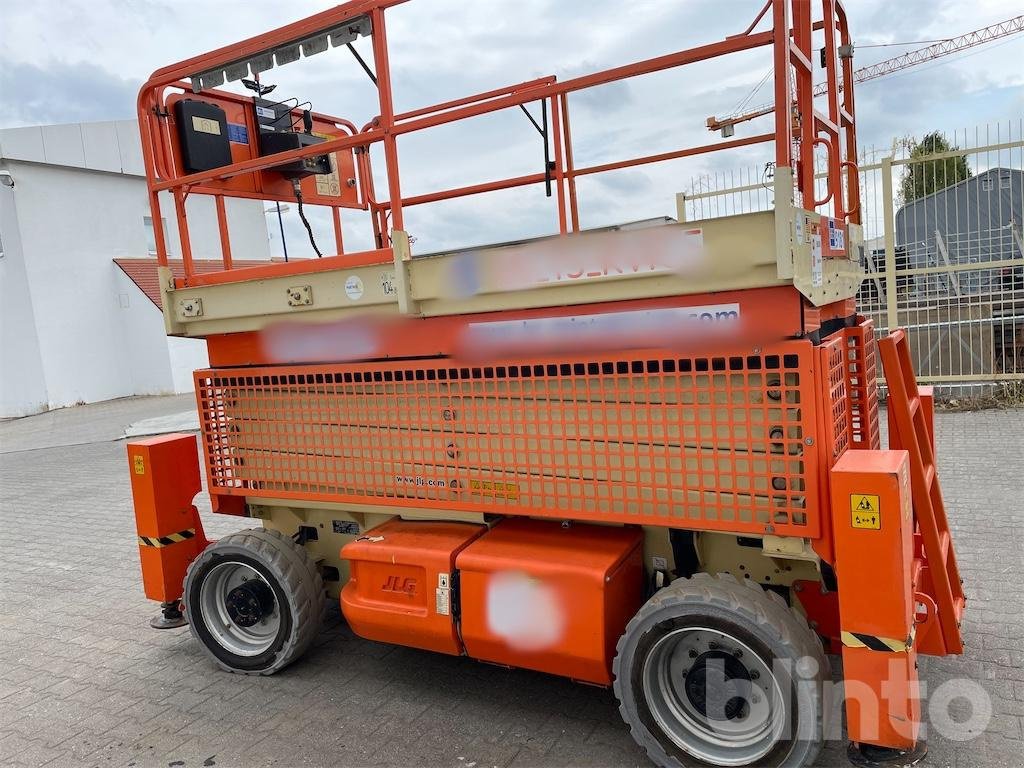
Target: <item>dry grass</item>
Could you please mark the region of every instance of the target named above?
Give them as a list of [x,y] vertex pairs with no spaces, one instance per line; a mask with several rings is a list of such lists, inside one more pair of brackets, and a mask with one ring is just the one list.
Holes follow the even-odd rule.
[[957,412],[996,409],[1024,407],[1024,381],[1002,382],[994,386],[992,390],[985,394],[973,396],[954,398],[936,398],[935,405],[937,410]]

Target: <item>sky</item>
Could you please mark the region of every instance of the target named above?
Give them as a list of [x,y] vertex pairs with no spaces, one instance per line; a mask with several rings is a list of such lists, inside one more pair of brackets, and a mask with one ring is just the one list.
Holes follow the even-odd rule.
[[[711,42],[742,31],[760,8],[761,0],[515,0],[415,0],[387,12],[396,109],[407,110],[547,75],[563,79]],[[0,0],[0,127],[133,118],[137,89],[153,70],[302,18],[333,4],[319,0],[218,0],[36,0],[30,3]],[[729,114],[746,98],[752,107],[771,101],[771,78],[754,94],[770,66],[767,48],[573,94],[570,105],[575,159],[578,167],[717,141],[703,126],[707,116]],[[864,150],[885,151],[895,140],[935,131],[974,133],[976,126],[1019,126],[1024,109],[1024,34],[1011,37],[859,86],[856,92],[859,143]],[[399,143],[403,196],[542,171],[541,138],[516,109],[402,138]],[[587,177],[579,181],[582,226],[601,226],[657,216],[675,216],[675,192],[706,186],[705,174],[740,180],[771,157],[768,144]],[[949,38],[1020,14],[1017,0],[847,0],[859,68],[922,45],[872,46]],[[410,209],[406,223],[418,253],[550,233],[557,229],[554,203],[536,186]],[[375,89],[346,50],[336,49],[264,74],[264,80],[278,85],[275,95],[311,100],[315,109],[364,125],[377,113]],[[371,247],[366,214],[345,211],[346,247],[351,250]],[[286,214],[286,235],[292,255],[312,254],[294,210]],[[320,244],[333,243],[328,216],[317,211],[311,216]],[[738,126],[737,137],[770,130],[770,121]],[[383,158],[376,154],[377,189],[383,190]],[[280,238],[273,223],[270,248],[280,254]],[[367,39],[355,44],[370,59]]]

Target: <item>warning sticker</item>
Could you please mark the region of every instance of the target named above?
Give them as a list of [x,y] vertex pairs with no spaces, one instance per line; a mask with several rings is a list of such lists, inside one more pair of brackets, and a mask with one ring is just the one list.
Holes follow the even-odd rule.
[[821,233],[813,233],[810,238],[811,246],[811,281],[813,287],[821,287],[823,283],[822,239]]
[[140,475],[145,475],[145,468],[144,457],[140,455],[135,455],[133,458],[133,463],[134,473]]
[[364,283],[358,275],[351,275],[347,277],[344,287],[347,297],[353,301],[357,301],[361,299],[364,293]]
[[332,520],[332,529],[334,533],[345,535],[359,535],[360,531],[360,526],[355,521]]
[[866,494],[850,494],[851,523],[853,528],[879,530],[881,526],[879,496]]
[[[330,153],[328,156],[331,168],[331,172],[327,174],[317,174],[315,178],[315,182],[317,194],[324,196],[332,196],[336,197],[341,195],[341,188],[337,160],[335,153]],[[318,133],[312,135],[328,140],[332,138],[338,138],[328,134]]]
[[519,494],[518,486],[514,483],[484,480],[469,480],[469,486],[470,490],[484,496],[492,496],[498,498],[517,499]]
[[230,142],[242,144],[249,144],[249,136],[247,127],[245,125],[232,123],[227,123],[227,134]]

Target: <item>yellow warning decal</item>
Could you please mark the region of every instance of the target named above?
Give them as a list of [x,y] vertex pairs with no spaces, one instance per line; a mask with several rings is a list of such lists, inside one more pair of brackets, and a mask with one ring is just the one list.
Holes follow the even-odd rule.
[[133,458],[133,463],[134,473],[140,475],[145,475],[145,466],[144,457],[141,455],[135,455]]
[[195,537],[196,533],[195,528],[190,528],[179,532],[160,537],[154,537],[138,536],[138,542],[140,546],[160,548],[191,539]]
[[866,648],[874,651],[889,652],[904,652],[913,647],[917,627],[912,627],[910,634],[904,639],[885,638],[864,633],[858,633],[846,631],[841,631],[841,640],[844,646],[856,648]]
[[479,480],[471,479],[469,483],[470,490],[484,496],[492,496],[498,498],[504,498],[513,500],[518,499],[519,491],[518,486],[514,483],[510,483],[498,481]]
[[853,528],[880,530],[881,526],[879,495],[866,494],[850,494],[851,523]]

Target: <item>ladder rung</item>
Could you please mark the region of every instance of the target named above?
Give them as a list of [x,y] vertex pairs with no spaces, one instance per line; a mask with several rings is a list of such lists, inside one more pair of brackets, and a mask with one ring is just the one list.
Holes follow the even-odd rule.
[[933,485],[936,473],[934,464],[929,464],[924,469],[925,487],[930,491]]
[[942,531],[940,534],[940,549],[944,567],[948,559],[949,546],[950,542],[950,535],[948,531]]
[[910,414],[912,419],[914,418],[920,409],[921,405],[920,399],[915,397],[909,401],[908,405]]

